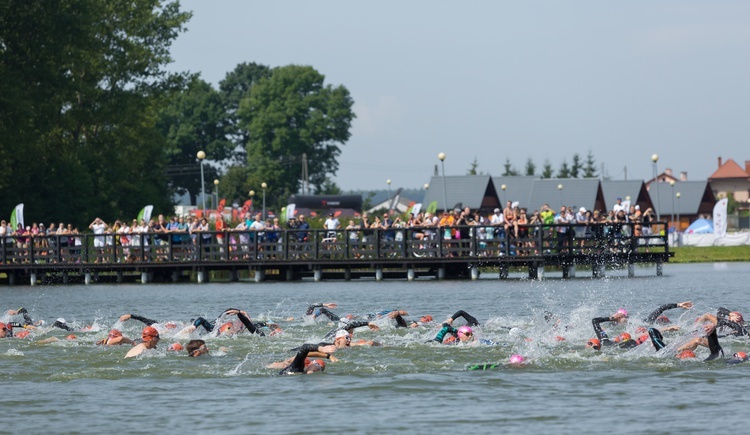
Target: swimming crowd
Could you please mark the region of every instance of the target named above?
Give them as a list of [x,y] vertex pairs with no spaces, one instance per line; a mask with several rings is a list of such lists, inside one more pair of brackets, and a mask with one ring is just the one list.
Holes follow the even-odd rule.
[[[664,312],[676,309],[690,310],[694,307],[691,301],[660,305],[643,320],[631,319],[622,307],[612,315],[592,318],[594,336],[585,342],[584,348],[592,352],[610,351],[634,348],[650,342],[657,354],[671,356],[681,359],[697,358],[695,352],[700,346],[708,348],[709,354],[705,361],[724,359],[729,365],[748,361],[748,353],[740,351],[726,358],[719,342],[720,337],[749,337],[741,312],[720,308],[714,313],[706,313],[695,318],[701,334],[690,333],[672,340],[684,343],[677,347],[667,347],[665,335],[677,334],[681,327],[671,322]],[[333,362],[339,361],[334,353],[353,346],[380,346],[378,342],[370,340],[352,340],[356,329],[363,328],[378,331],[385,322],[396,328],[419,328],[437,330],[432,342],[450,345],[498,345],[491,340],[476,337],[480,323],[477,318],[460,309],[439,325],[434,323],[431,314],[407,320],[408,312],[400,309],[388,310],[357,316],[352,315],[340,316],[332,311],[338,307],[336,303],[314,303],[307,308],[305,315],[308,320],[327,319],[333,327],[318,343],[306,343],[291,350],[295,356],[267,365],[271,369],[279,369],[281,374],[322,372],[326,367],[326,360]],[[168,346],[168,351],[179,352],[184,350],[189,357],[199,357],[210,353],[204,338],[248,334],[265,337],[284,333],[279,324],[253,321],[245,310],[228,308],[212,321],[199,317],[183,324],[172,321],[159,321],[136,314],[124,314],[118,318],[119,325],[132,319],[143,323],[140,340],[125,337],[120,329],[110,329],[106,337],[95,343],[101,346],[131,346],[124,357],[130,359],[157,348],[162,335],[189,340],[184,345],[176,340]],[[62,318],[58,318],[49,328],[45,321],[32,319],[26,308],[5,312],[0,323],[0,338],[32,339],[57,328],[71,333],[64,338],[71,340],[77,339],[75,332],[92,332],[91,327],[73,328]],[[565,332],[575,325],[562,326],[562,320],[550,312],[544,311],[544,325],[559,341],[566,341]],[[530,362],[521,354],[512,354],[506,363],[480,364],[468,367],[469,370],[486,370],[510,365],[522,366]],[[60,340],[53,336],[36,342],[41,344]],[[604,324],[612,326],[609,333],[603,328]],[[460,318],[462,326],[453,325]],[[613,334],[614,327],[623,332]],[[294,320],[291,316],[283,321]]]

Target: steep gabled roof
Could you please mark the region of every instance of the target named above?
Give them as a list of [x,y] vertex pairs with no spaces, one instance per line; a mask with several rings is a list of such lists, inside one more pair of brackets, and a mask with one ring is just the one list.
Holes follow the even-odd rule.
[[716,172],[715,172],[707,179],[710,181],[718,179],[738,179],[736,178],[745,179],[750,178],[750,174],[749,174],[732,159],[729,159],[721,165]]
[[[465,176],[444,176],[433,176],[431,180],[423,202],[425,208],[433,201],[437,201],[438,206],[437,210],[452,209],[456,204],[461,203],[463,207],[470,207],[473,211],[482,207],[485,196],[488,192],[492,196],[491,179],[489,175],[467,175]],[[445,197],[447,197],[447,206],[444,205],[445,201]],[[445,196],[444,195],[443,183],[445,183]],[[493,198],[493,204],[497,201]]]
[[[590,178],[586,179],[538,179],[534,180],[532,192],[528,204],[521,204],[522,207],[527,206],[530,210],[539,209],[544,203],[549,204],[553,210],[559,210],[561,205],[572,206],[575,208],[584,207],[588,210],[601,209],[605,207],[604,200],[599,179],[597,178]],[[563,189],[558,189],[559,185]]]
[[[705,213],[712,213],[716,200],[712,191],[707,181],[687,181],[675,183],[674,187],[667,183],[654,183],[649,191],[654,207],[663,221],[666,216],[677,215],[695,215]],[[681,194],[677,199],[677,193]]]
[[[507,176],[503,177],[492,177],[492,181],[494,185],[495,190],[500,201],[500,208],[502,209],[507,201],[517,201],[525,207],[531,204],[529,203],[534,184],[536,178],[532,176]],[[506,185],[506,191],[502,190],[502,185]]]
[[610,180],[606,181],[602,181],[602,189],[607,207],[607,210],[613,210],[617,198],[620,197],[624,202],[628,196],[632,205],[640,205],[643,211],[649,207],[653,207],[650,197],[643,181],[639,180]]

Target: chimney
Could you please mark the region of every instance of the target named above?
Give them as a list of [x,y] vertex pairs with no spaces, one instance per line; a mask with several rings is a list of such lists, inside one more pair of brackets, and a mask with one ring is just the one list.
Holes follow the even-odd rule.
[[[687,174],[688,173],[684,171],[680,173],[680,181],[688,181]],[[750,163],[749,161],[748,163]]]
[[670,168],[665,168],[665,174],[669,176],[670,177],[672,177],[672,169]]
[[722,158],[720,157],[718,157],[718,167],[720,168],[722,165]]
[[745,172],[749,174],[747,175],[750,175],[750,161],[746,160],[745,163]]

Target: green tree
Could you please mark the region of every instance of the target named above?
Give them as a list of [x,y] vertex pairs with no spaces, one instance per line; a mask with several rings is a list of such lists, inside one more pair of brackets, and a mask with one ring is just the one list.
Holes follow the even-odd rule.
[[478,167],[478,162],[476,156],[473,161],[470,165],[470,167],[468,171],[467,170],[467,175],[478,175],[477,169]]
[[552,178],[553,176],[553,171],[552,166],[549,160],[545,159],[542,171],[541,178],[546,179]]
[[518,171],[513,167],[508,157],[503,165],[504,171],[502,175],[503,176],[516,176],[518,175]]
[[581,158],[579,154],[575,153],[573,156],[573,160],[572,164],[570,168],[570,178],[579,178],[583,171],[582,166]]
[[584,165],[583,172],[584,177],[589,178],[597,177],[596,161],[595,160],[593,154],[591,150],[589,150],[587,156],[586,160]]
[[61,220],[83,226],[97,216],[110,220],[116,217],[131,217],[146,204],[152,204],[160,210],[170,208],[171,200],[164,174],[166,159],[163,150],[163,139],[156,127],[156,121],[167,91],[180,83],[182,77],[165,73],[164,66],[170,62],[169,47],[191,14],[180,12],[178,1],[136,0],[128,2],[109,2],[98,0],[8,0],[0,3],[0,109],[0,154],[3,167],[0,184],[7,193],[0,202],[0,209],[7,210],[18,202],[25,202],[27,215],[35,220]]
[[241,63],[232,71],[226,74],[225,78],[219,83],[219,88],[224,107],[227,114],[228,126],[228,132],[234,143],[243,151],[240,157],[245,158],[244,149],[249,139],[249,132],[245,129],[241,128],[238,113],[240,103],[248,94],[253,85],[257,83],[261,79],[270,77],[271,73],[271,69],[267,66],[254,63]]
[[536,166],[531,158],[528,158],[525,168],[525,175],[528,176],[535,176]]
[[557,174],[557,178],[571,178],[570,169],[566,160],[563,160],[563,162]]
[[337,158],[340,154],[339,146],[345,144],[350,136],[351,123],[355,116],[352,110],[353,101],[347,89],[341,86],[324,85],[324,76],[309,66],[292,65],[273,69],[270,77],[261,79],[251,87],[248,95],[240,104],[239,110],[240,126],[249,132],[249,139],[246,147],[249,170],[248,183],[268,182],[274,203],[283,206],[287,196],[298,191],[301,183],[302,162],[301,155],[307,153],[310,184],[319,192],[328,178],[336,173],[338,166]]
[[[199,151],[204,151],[207,159],[203,162],[207,193],[213,191],[213,180],[219,176],[216,163],[224,163],[231,159],[234,147],[228,138],[229,129],[226,111],[219,93],[199,77],[193,76],[184,89],[173,94],[169,104],[161,113],[159,126],[166,139],[167,146],[165,152],[169,159],[168,175],[170,186],[179,194],[190,193],[191,204],[197,204],[197,197],[201,192],[200,160],[196,157]],[[219,186],[224,193],[224,183],[220,182]],[[205,162],[215,162],[210,164]]]

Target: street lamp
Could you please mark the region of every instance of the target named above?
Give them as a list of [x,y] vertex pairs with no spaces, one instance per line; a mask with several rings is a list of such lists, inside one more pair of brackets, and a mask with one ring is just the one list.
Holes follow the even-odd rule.
[[671,185],[672,191],[671,189],[672,195],[672,206],[671,219],[674,225],[674,218],[675,198],[675,194],[674,190],[675,182],[674,180],[670,180],[669,184]]
[[655,189],[656,203],[656,209],[657,221],[661,220],[660,219],[660,211],[659,200],[658,183],[657,162],[659,158],[657,154],[653,154],[651,157],[653,164],[653,181]]
[[267,220],[266,219],[266,190],[268,186],[267,185],[264,181],[261,185],[263,192],[263,213],[262,211],[263,221]]
[[442,152],[441,151],[438,155],[438,159],[441,161],[442,171],[443,184],[444,196],[444,212],[447,212],[447,196],[446,183],[445,176],[444,161],[446,157],[446,154]]
[[391,179],[387,179],[386,181],[388,188],[388,202],[387,207],[388,205],[388,210],[390,213],[391,199],[391,192],[390,187],[391,183]]
[[502,200],[501,207],[504,206],[505,200],[505,192],[507,188],[507,185],[503,184],[501,185],[502,195]]
[[197,156],[200,162],[201,178],[201,190],[202,202],[203,216],[205,217],[206,210],[205,199],[205,194],[204,173],[203,164],[206,156],[206,152],[202,151],[198,151]]
[[429,184],[427,183],[424,184],[424,189],[427,190],[429,189]]
[[251,200],[251,205],[250,212],[252,213],[254,207],[252,201],[255,194],[255,192],[254,190],[250,190],[248,193]]
[[678,242],[678,246],[682,245],[681,244],[679,223],[680,223],[680,202],[681,192],[676,192],[675,196],[677,200],[677,224],[675,233],[677,234]]
[[558,184],[557,187],[558,191],[559,189],[560,202],[561,208],[564,204],[562,198],[562,194],[563,186],[562,184]]
[[217,178],[213,182],[215,186],[215,207],[218,213],[218,201],[219,203],[218,196],[218,186],[220,182]]

